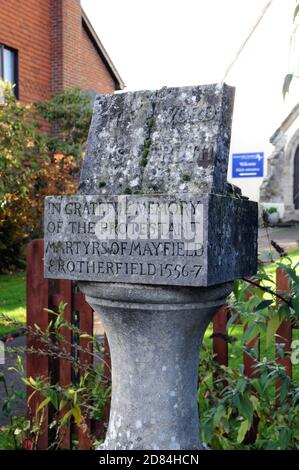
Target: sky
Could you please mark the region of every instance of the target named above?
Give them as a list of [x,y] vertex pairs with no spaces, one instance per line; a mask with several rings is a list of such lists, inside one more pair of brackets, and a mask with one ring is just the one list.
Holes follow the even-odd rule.
[[[81,0],[84,9],[126,85],[126,90],[152,89],[169,86],[197,85],[222,81],[226,69],[266,4],[268,0]],[[288,71],[289,42],[292,29],[292,17],[296,0],[274,0],[265,16],[226,79],[228,84],[236,87],[236,93],[231,146],[231,153],[264,152],[266,157],[270,155],[273,148],[269,142],[270,137],[296,101],[296,97],[290,95],[284,102],[282,95],[282,86],[284,77]],[[233,183],[242,186],[243,192],[254,199],[258,197],[257,190],[261,179],[238,180]]]

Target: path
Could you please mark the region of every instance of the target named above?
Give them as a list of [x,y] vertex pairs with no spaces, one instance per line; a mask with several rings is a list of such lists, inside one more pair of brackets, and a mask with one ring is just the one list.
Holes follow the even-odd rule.
[[[16,353],[8,354],[6,351],[5,358],[5,364],[0,366],[0,373],[3,373],[5,377],[9,391],[10,393],[14,390],[19,391],[25,391],[25,387],[18,373],[13,371],[9,371],[8,368],[15,366],[16,362]],[[4,416],[2,410],[3,400],[5,397],[5,391],[3,382],[0,382],[0,426],[9,423],[9,418]],[[14,414],[20,416],[24,415],[25,409],[25,400],[17,400],[14,407]],[[21,336],[16,338],[10,343],[9,342],[9,347],[16,348],[20,348],[25,346],[25,336]],[[26,366],[24,354],[19,354],[22,358],[23,364],[25,369]]]
[[[290,227],[269,227],[268,232],[270,240],[273,240],[281,246],[286,250],[291,248],[295,248],[299,246],[299,225],[295,225]],[[268,251],[270,250],[269,246],[269,242],[267,234],[267,230],[263,228],[259,228],[258,242],[259,252]]]

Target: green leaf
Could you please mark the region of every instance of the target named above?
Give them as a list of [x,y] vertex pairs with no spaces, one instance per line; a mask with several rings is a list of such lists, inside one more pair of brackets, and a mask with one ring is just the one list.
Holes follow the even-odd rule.
[[65,309],[68,304],[66,303],[60,302],[58,308],[59,314],[63,316]]
[[271,304],[272,306],[273,300],[263,300],[265,301],[260,302],[255,309],[256,312],[260,310],[262,310],[269,307]]
[[244,420],[241,424],[238,431],[237,439],[237,443],[242,443],[250,427],[250,423],[246,420]]
[[252,401],[253,409],[256,411],[260,410],[259,409],[259,400],[255,395],[251,395],[250,398],[251,403]]
[[281,321],[285,319],[289,319],[290,313],[290,308],[287,304],[283,302],[284,303],[279,303],[278,308],[278,314]]
[[213,423],[213,416],[208,419],[202,421],[202,431],[204,438],[205,442],[210,443],[213,438],[215,435],[215,429]]
[[269,320],[267,324],[266,335],[266,348],[269,348],[276,332],[281,322],[281,321],[277,312],[275,311],[272,316]]
[[250,343],[253,339],[257,337],[259,333],[259,329],[257,324],[253,322],[251,323],[249,323],[245,331],[244,332],[243,339],[245,343]]
[[57,410],[59,408],[58,395],[56,391],[54,390],[49,390],[48,393],[48,395],[50,399],[51,403],[55,408]]
[[239,392],[244,393],[245,389],[246,389],[247,381],[245,377],[242,377],[237,381],[235,390]]
[[288,447],[290,441],[291,435],[291,430],[287,428],[284,428],[280,431],[279,436],[279,446],[281,450],[286,450]]
[[242,281],[236,280],[235,279],[233,286],[233,291],[236,301],[240,300],[239,299],[239,290],[240,282]]
[[79,425],[80,427],[81,421],[81,411],[79,406],[78,405],[74,405],[72,409],[72,413],[74,417],[75,421],[78,427]]
[[48,397],[46,398],[41,402],[37,408],[36,413],[38,413],[45,407],[50,403],[51,399],[52,398]]
[[68,403],[67,400],[62,399],[59,404],[59,411],[61,411],[67,404]]
[[286,94],[290,92],[289,91],[290,85],[293,79],[293,74],[287,74],[285,77],[282,90],[283,98],[285,99]]
[[217,408],[214,416],[213,423],[215,427],[218,425],[221,419],[225,414],[225,408],[223,404],[220,404]]
[[29,384],[34,388],[38,388],[38,385],[35,379],[32,379],[34,378],[30,376],[28,379],[29,380]]
[[246,396],[240,395],[239,396],[239,402],[237,406],[238,408],[238,410],[241,416],[251,424],[253,416],[253,405],[250,399],[249,400]]
[[295,311],[296,316],[299,320],[299,299],[292,299],[292,304]]
[[73,416],[73,409],[70,409],[70,410],[66,412],[62,418],[61,423],[62,426],[67,423],[71,416]]
[[282,384],[280,386],[280,399],[281,403],[285,403],[284,402],[287,396],[288,392],[289,384],[287,380],[284,380]]

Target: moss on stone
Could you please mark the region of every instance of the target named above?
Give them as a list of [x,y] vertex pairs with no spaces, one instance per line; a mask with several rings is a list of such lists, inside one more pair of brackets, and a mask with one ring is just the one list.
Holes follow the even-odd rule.
[[150,128],[155,124],[155,119],[152,115],[149,119],[148,117],[148,124]]
[[183,175],[182,173],[181,180],[185,182],[191,181],[190,180],[191,178],[189,174],[185,173]]

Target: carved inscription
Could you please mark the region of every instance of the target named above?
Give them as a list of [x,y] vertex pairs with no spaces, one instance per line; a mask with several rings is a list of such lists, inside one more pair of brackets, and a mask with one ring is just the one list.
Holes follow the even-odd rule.
[[176,107],[163,109],[163,122],[167,124],[173,124],[175,125],[180,124],[184,124],[187,122],[191,124],[196,124],[199,122],[203,122],[210,121],[216,118],[217,114],[217,109],[215,105],[211,105],[206,103],[199,103],[199,105],[187,107],[177,106]]
[[137,198],[133,196],[108,197],[90,196],[50,197],[46,199],[45,218],[45,273],[46,277],[124,282],[191,284],[201,279],[205,272],[206,254],[204,236],[204,201],[184,194],[181,198],[172,198],[167,196],[151,197],[141,196]]
[[[153,156],[160,159],[162,163],[166,163],[171,158],[174,163],[178,163],[182,160],[188,163],[195,163],[200,166],[205,167],[213,163],[214,155],[214,151],[213,147],[203,146],[196,142],[186,145],[182,145],[179,141],[174,144],[164,144],[157,142],[152,145],[151,150]],[[124,148],[117,151],[125,152]]]
[[[205,286],[228,281],[254,273],[256,269],[256,258],[250,253],[255,253],[257,234],[256,224],[257,216],[257,207],[256,203],[237,198],[217,195],[199,195],[184,193],[175,195],[139,196],[87,196],[47,197],[45,204],[45,277],[66,279],[149,284],[197,286]],[[231,224],[231,220],[237,220],[236,224]],[[248,252],[248,246],[253,250]]]

